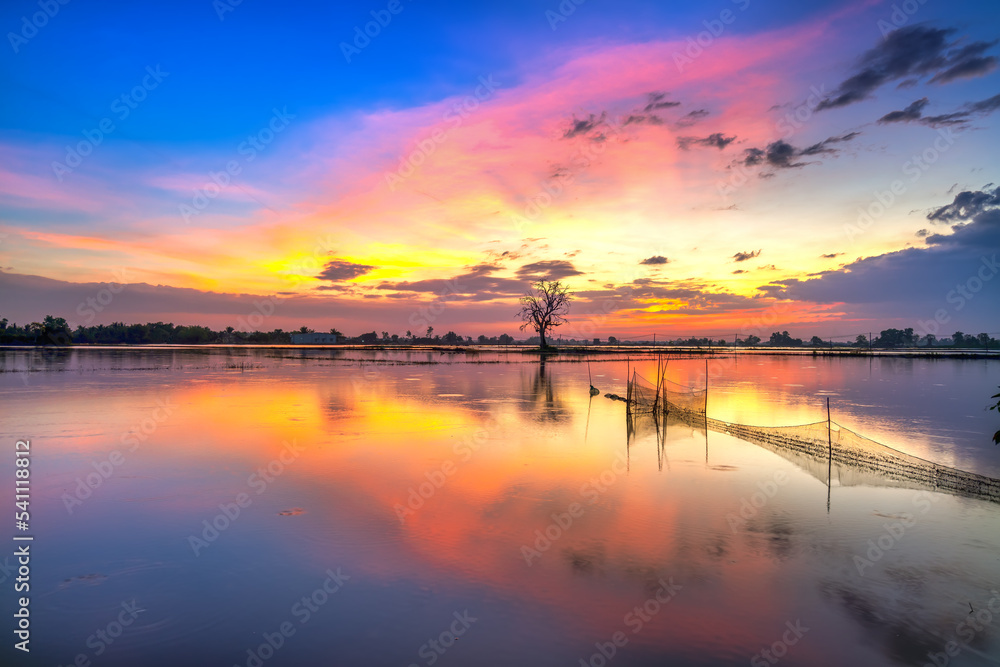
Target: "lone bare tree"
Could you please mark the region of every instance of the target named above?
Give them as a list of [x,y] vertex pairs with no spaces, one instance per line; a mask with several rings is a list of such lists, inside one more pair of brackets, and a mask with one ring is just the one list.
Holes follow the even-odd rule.
[[546,332],[550,329],[566,322],[565,315],[568,311],[571,297],[566,286],[562,285],[560,281],[547,281],[541,280],[534,283],[525,295],[520,298],[521,308],[518,315],[522,321],[521,330],[531,327],[538,332],[540,339],[540,345],[543,349],[549,347],[546,338]]

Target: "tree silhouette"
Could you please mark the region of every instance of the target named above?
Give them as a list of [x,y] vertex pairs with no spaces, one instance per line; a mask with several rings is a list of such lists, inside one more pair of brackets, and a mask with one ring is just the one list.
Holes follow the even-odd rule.
[[539,334],[541,348],[549,348],[546,338],[547,331],[566,322],[565,315],[568,311],[571,297],[566,286],[562,285],[560,281],[547,281],[541,280],[534,283],[526,294],[520,298],[521,308],[518,315],[522,322],[519,328],[523,330],[530,326]]

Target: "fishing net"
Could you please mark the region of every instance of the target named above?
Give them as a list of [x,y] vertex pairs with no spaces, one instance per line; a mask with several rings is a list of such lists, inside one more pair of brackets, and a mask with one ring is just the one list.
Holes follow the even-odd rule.
[[[629,410],[639,413],[653,413],[654,418],[664,414],[695,427],[728,434],[759,445],[792,460],[818,478],[825,480],[836,477],[842,485],[862,484],[873,482],[942,491],[1000,502],[1000,480],[942,465],[906,453],[870,439],[835,422],[820,422],[791,426],[764,427],[724,421],[708,417],[705,410],[707,390],[679,384],[662,378],[657,385],[634,373],[629,385]],[[633,424],[629,430],[640,430]]]

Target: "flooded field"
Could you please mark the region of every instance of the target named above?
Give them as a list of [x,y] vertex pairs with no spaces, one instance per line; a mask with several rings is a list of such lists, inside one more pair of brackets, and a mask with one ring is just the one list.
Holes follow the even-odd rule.
[[[31,441],[31,662],[40,665],[290,665],[985,665],[1000,664],[1000,507],[998,503],[838,474],[829,479],[813,464],[683,420],[636,417],[628,428],[624,404],[603,394],[626,394],[626,359],[547,359],[514,353],[461,354],[349,350],[117,348],[58,352],[2,351],[0,441],[10,454],[0,458],[4,502],[14,504],[15,442]],[[753,356],[709,362],[707,414],[717,420],[767,427],[825,421],[827,396],[835,422],[915,457],[991,477],[1000,477],[1000,449],[990,442],[1000,417],[985,409],[1000,380],[996,361]],[[667,364],[669,380],[704,387],[706,362],[680,358]],[[0,557],[2,586],[14,586],[17,560],[10,545]],[[656,358],[632,359],[627,368],[655,378]],[[15,597],[4,595],[0,611],[11,629]],[[14,655],[9,628],[2,655]]]

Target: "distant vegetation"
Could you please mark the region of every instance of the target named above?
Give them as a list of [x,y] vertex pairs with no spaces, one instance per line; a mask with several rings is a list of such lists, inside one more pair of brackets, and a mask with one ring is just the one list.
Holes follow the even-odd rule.
[[[278,329],[268,332],[242,332],[231,327],[218,331],[198,325],[177,325],[162,322],[139,324],[116,323],[71,329],[64,318],[47,316],[41,321],[22,326],[0,319],[0,345],[149,344],[290,344],[292,333],[316,333],[306,326],[292,332]],[[729,340],[713,337],[693,337],[670,339],[657,338],[657,346],[714,347],[772,347],[896,349],[919,347],[1000,350],[1000,341],[985,333],[972,335],[956,332],[949,338],[939,339],[932,335],[920,336],[909,329],[886,329],[870,340],[867,334],[858,335],[855,340],[837,342],[814,335],[808,342],[790,336],[787,331],[773,332],[766,342],[756,335],[734,335]],[[496,336],[479,335],[476,339],[449,331],[444,334],[434,334],[434,327],[428,327],[422,336],[406,330],[405,335],[371,331],[350,337],[335,329],[329,331],[345,344],[412,345],[510,345],[516,344],[543,345],[540,335],[518,340],[507,334]],[[651,344],[650,337],[623,339],[609,336],[605,338],[561,339],[558,344],[575,346],[592,345],[626,346]]]

